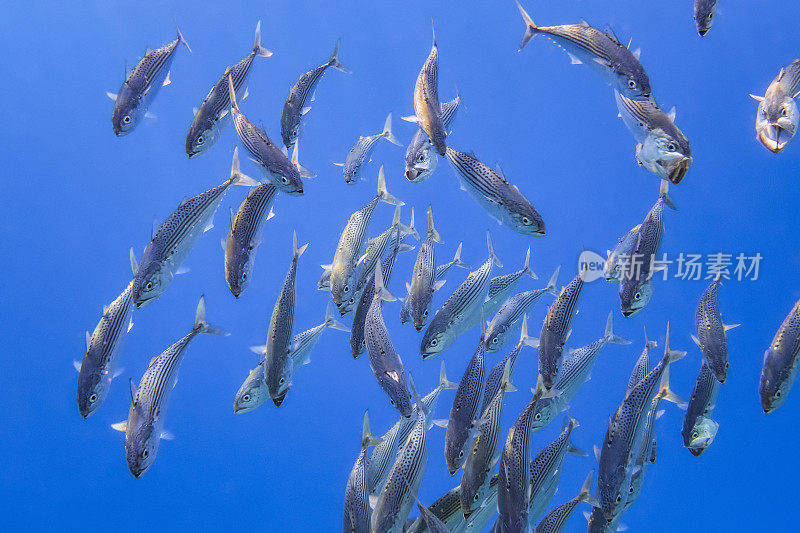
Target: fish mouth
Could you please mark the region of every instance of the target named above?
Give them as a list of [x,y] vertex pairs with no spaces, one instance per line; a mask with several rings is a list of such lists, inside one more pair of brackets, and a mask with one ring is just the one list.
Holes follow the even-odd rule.
[[415,324],[414,326],[417,332],[419,332],[423,329],[424,325],[420,324],[420,325]]
[[778,153],[782,151],[788,143],[791,138],[791,135],[785,134],[785,140],[781,141],[780,137],[783,130],[778,124],[770,124],[761,128],[758,135],[758,138],[762,145],[773,153]]
[[415,169],[411,168],[407,168],[405,172],[405,176],[409,181],[414,182],[417,177],[420,173]]
[[700,28],[699,27],[698,32],[701,37],[703,37],[709,32],[710,28]]
[[280,407],[284,400],[285,400],[288,390],[289,389],[286,390],[281,393],[276,397],[272,398],[272,400],[276,407]]
[[474,512],[470,509],[466,510],[462,510],[463,515],[465,520],[469,518],[473,513]]
[[629,318],[634,315],[635,315],[638,310],[623,310],[622,313],[624,317]]
[[692,157],[684,156],[681,160],[674,164],[670,169],[668,173],[668,177],[670,181],[674,184],[679,184],[682,180],[687,172],[692,163]]

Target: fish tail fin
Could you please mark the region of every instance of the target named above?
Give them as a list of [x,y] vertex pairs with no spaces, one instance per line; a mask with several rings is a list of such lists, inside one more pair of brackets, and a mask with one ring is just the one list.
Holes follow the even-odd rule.
[[667,323],[667,328],[665,340],[665,347],[664,358],[666,364],[670,364],[682,358],[686,355],[687,351],[674,350],[670,348],[669,339],[669,323]]
[[436,242],[441,244],[442,240],[440,235],[436,229],[434,223],[433,215],[432,211],[432,207],[429,205],[427,212],[428,235]]
[[138,268],[138,264],[133,247],[131,247],[129,253],[130,263],[133,275],[135,276],[136,272]]
[[383,439],[372,435],[370,430],[369,415],[368,410],[366,410],[364,416],[362,426],[362,447],[366,448],[369,446],[373,446],[377,445],[381,443]]
[[334,310],[334,304],[332,300],[329,300],[326,310],[325,322],[325,326],[338,330],[348,332],[352,330],[344,324],[336,320],[333,310]]
[[594,471],[593,469],[588,475],[582,486],[582,487],[578,495],[578,500],[588,503],[594,507],[600,508],[600,504],[596,498],[591,494],[591,488]]
[[519,344],[522,345],[533,346],[532,342],[536,340],[538,345],[538,339],[535,339],[529,336],[528,332],[527,319],[527,313],[523,314]]
[[518,50],[522,50],[533,37],[537,33],[538,27],[533,20],[525,10],[519,2],[517,2],[517,6],[526,26],[524,35],[523,36]]
[[271,51],[265,48],[261,44],[261,21],[259,20],[256,27],[255,34],[253,50],[257,56],[264,57],[269,57],[273,55]]
[[383,164],[379,170],[378,179],[378,183],[377,196],[380,200],[393,205],[405,205],[405,203],[400,200],[389,193],[386,185],[385,178],[385,174]]
[[393,114],[389,113],[386,119],[381,135],[386,138],[390,142],[398,146],[403,146],[400,142],[394,135],[392,132],[392,115]]
[[500,389],[504,392],[513,392],[517,390],[515,386],[511,382],[511,358],[506,360],[500,384]]
[[328,64],[332,67],[343,72],[348,73],[352,71],[339,61],[339,51],[341,39],[337,39],[333,52],[329,60]]
[[668,207],[673,210],[677,210],[677,207],[668,192],[669,186],[669,180],[662,179],[661,181],[659,194],[660,198],[664,204]]
[[298,248],[296,230],[293,233],[293,260],[297,260],[301,256],[302,256],[308,246],[308,242]]
[[375,295],[380,297],[383,301],[393,301],[397,299],[385,288],[383,274],[381,266],[377,265],[374,272],[375,280],[374,284],[375,290]]
[[613,331],[613,311],[608,314],[604,336],[604,340],[607,342],[617,344],[621,344],[626,345],[631,342],[617,335]]
[[486,233],[487,239],[487,245],[489,256],[493,262],[498,268],[503,266],[499,259],[495,254],[493,247],[491,236],[488,229]]
[[400,222],[399,226],[402,236],[413,236],[416,240],[420,241],[420,236],[415,226],[415,214],[413,206],[411,212],[411,218],[410,223],[407,227]]
[[235,147],[232,162],[231,172],[229,180],[233,184],[251,187],[259,185],[259,182],[241,172],[239,164],[238,147]]
[[445,363],[443,359],[440,367],[439,386],[442,389],[457,389],[460,384],[449,381],[446,375]]
[[308,178],[313,178],[317,176],[315,174],[304,167],[299,163],[299,142],[295,142],[294,145],[291,158],[291,162],[296,168],[301,177]]
[[408,377],[408,381],[409,385],[416,408],[427,417],[430,413],[430,409],[422,400],[416,388],[412,375],[409,372]]
[[470,268],[468,264],[461,259],[461,255],[463,244],[463,242],[460,242],[455,253],[452,261],[453,265],[463,268],[468,269]]
[[205,298],[202,294],[197,307],[195,320],[193,329],[201,334],[209,334],[223,336],[229,335],[227,332],[220,328],[210,325],[206,322],[205,311],[206,313]]
[[669,401],[677,405],[683,404],[684,400],[670,389],[669,383],[670,367],[668,364],[664,369],[658,394],[663,400]]
[[230,72],[228,72],[228,76],[229,98],[231,103],[231,107],[236,113],[240,113],[236,97],[235,89]]
[[556,286],[557,281],[560,269],[560,264],[554,271],[549,280],[545,290],[551,294],[557,297],[558,293]]
[[538,276],[534,273],[530,267],[530,245],[527,249],[525,261],[523,269],[524,273],[528,275],[534,279],[538,279]]
[[192,52],[191,47],[182,34],[179,28],[176,23],[176,28],[177,38],[180,44],[183,44],[187,49],[190,53]]

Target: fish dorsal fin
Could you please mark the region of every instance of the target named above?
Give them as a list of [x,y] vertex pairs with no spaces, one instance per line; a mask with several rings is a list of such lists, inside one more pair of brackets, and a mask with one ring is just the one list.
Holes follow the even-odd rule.
[[674,122],[676,117],[676,108],[674,105],[667,114],[667,115],[670,120],[670,121]]
[[137,389],[132,378],[129,381],[130,393],[131,401],[132,403],[136,400],[134,400],[136,393]]
[[87,330],[85,333],[86,347],[87,351],[88,350],[90,345],[91,339],[91,335]]

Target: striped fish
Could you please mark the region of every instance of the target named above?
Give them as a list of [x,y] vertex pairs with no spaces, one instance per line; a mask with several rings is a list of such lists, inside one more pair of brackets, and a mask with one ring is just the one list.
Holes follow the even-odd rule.
[[400,442],[398,437],[400,428],[408,419],[401,417],[381,438],[381,442],[375,447],[369,458],[367,470],[367,485],[370,496],[370,505],[373,506],[377,501],[377,493],[382,492],[387,476],[399,449],[406,441]]
[[294,368],[291,356],[291,345],[295,308],[295,280],[298,260],[307,248],[308,243],[298,248],[296,231],[293,235],[293,253],[291,263],[281,287],[279,295],[274,306],[267,333],[267,338],[265,350],[265,377],[269,395],[275,405],[279,407],[283,401],[292,383]]
[[594,28],[587,23],[552,26],[537,26],[517,1],[517,5],[525,23],[525,32],[520,45],[520,51],[537,34],[542,34],[550,38],[567,52],[573,64],[585,64],[594,70],[610,84],[629,98],[640,100],[651,99],[651,88],[649,78],[639,61],[640,51],[632,52],[611,33],[607,33]]
[[420,514],[428,529],[432,533],[451,533],[447,525],[440,520],[437,516],[420,502],[418,498],[415,498]]
[[561,475],[564,461],[567,454],[571,454],[583,457],[587,455],[584,451],[576,447],[571,440],[572,431],[579,426],[579,422],[568,415],[564,422],[564,426],[558,437],[539,451],[535,457],[531,460],[529,469],[530,475],[530,492],[528,516],[529,522],[532,526],[544,512],[556,492]]
[[255,32],[255,38],[252,50],[249,54],[233,66],[228,67],[220,78],[212,87],[200,106],[195,112],[193,121],[186,136],[186,152],[189,158],[201,155],[211,148],[230,121],[231,102],[228,84],[228,77],[232,78],[237,99],[244,99],[246,92],[246,87],[253,62],[256,57],[270,57],[272,52],[261,46],[261,21],[258,21]]
[[92,334],[86,333],[87,345],[85,354],[81,362],[75,364],[78,371],[77,400],[79,412],[84,418],[88,418],[104,401],[109,391],[112,379],[117,376],[116,362],[122,347],[122,340],[133,324],[131,317],[132,311],[132,296],[134,284],[132,280],[123,292],[103,310],[103,314]]
[[632,100],[615,91],[615,96],[620,116],[628,129],[632,132],[638,143],[636,147],[636,159],[641,166],[664,180],[668,179],[675,184],[680,183],[693,162],[689,141],[675,123],[675,113],[674,109],[667,115],[653,100]]
[[235,89],[231,74],[228,78],[229,95],[231,103],[231,114],[239,140],[251,155],[251,160],[256,164],[267,179],[282,192],[295,196],[303,194],[303,185],[301,177],[311,178],[315,175],[300,165],[297,145],[295,145],[292,155],[291,160],[271,140],[265,131],[251,122],[239,111]]
[[637,447],[637,451],[633,461],[633,466],[634,470],[631,476],[631,480],[625,507],[625,509],[629,509],[638,498],[641,492],[646,471],[649,465],[655,462],[656,458],[656,451],[657,443],[654,435],[655,425],[655,421],[664,414],[664,410],[658,410],[661,397],[658,393],[652,401],[650,408],[647,413],[644,429],[641,440]]
[[695,383],[691,398],[686,406],[686,413],[681,433],[683,437],[685,447],[695,456],[700,456],[712,443],[719,427],[718,423],[711,419],[718,397],[720,384],[707,362],[703,360],[700,371]]
[[436,270],[436,279],[443,279],[445,276],[453,266],[457,266],[461,268],[469,269],[469,265],[461,260],[461,253],[463,245],[463,242],[460,242],[452,260],[442,265],[437,265]]
[[149,303],[165,291],[175,274],[179,271],[181,264],[201,235],[213,226],[213,216],[229,187],[234,184],[254,187],[258,182],[240,172],[237,153],[235,149],[230,177],[220,185],[189,199],[184,199],[154,233],[142,256],[134,276],[133,300],[137,308]]
[[[233,408],[235,414],[240,414],[248,412],[258,407],[269,398],[269,392],[266,383],[265,359],[262,359],[266,354],[266,345],[250,347],[252,351],[262,357],[261,361],[258,366],[251,371],[237,393],[234,401]],[[293,337],[290,346],[290,355],[292,362],[292,371],[295,372],[300,368],[310,362],[310,354],[325,329],[330,328],[348,332],[351,330],[344,325],[334,319],[332,303],[329,302],[324,322]]]
[[498,392],[506,363],[510,363],[510,377],[512,377],[518,355],[524,347],[531,345],[532,339],[528,336],[527,323],[527,315],[523,316],[521,334],[517,345],[505,356],[495,364],[487,376],[484,391],[482,404],[479,410],[481,413],[485,411],[489,403]]
[[618,242],[612,250],[607,250],[607,259],[604,265],[604,278],[611,283],[618,283],[625,261],[630,261],[634,247],[638,238],[638,234],[641,224],[639,224],[627,232]]
[[390,194],[386,187],[384,171],[382,166],[379,171],[377,195],[362,208],[351,215],[340,237],[333,260],[330,266],[331,273],[330,282],[331,295],[341,314],[343,309],[347,309],[355,304],[357,279],[356,267],[366,231],[376,206],[382,201],[394,205],[405,205],[401,201]]
[[[407,148],[405,156],[406,167],[405,168],[405,175],[407,179],[413,183],[420,183],[426,180],[433,173],[437,166],[438,160],[434,152],[434,148],[427,134],[420,127],[413,137],[411,142]],[[448,102],[441,104],[441,115],[445,130],[448,131],[461,101],[460,94],[456,98]]]
[[560,266],[554,272],[545,288],[522,292],[508,299],[500,308],[487,327],[486,342],[486,353],[495,353],[504,347],[508,336],[513,332],[516,325],[531,306],[535,305],[542,296],[547,293],[557,295],[555,286]]
[[538,431],[550,424],[557,414],[566,409],[581,387],[590,377],[591,371],[601,350],[607,343],[622,344],[628,344],[630,342],[618,336],[613,332],[612,313],[609,313],[603,337],[581,348],[571,351],[571,356],[564,361],[561,371],[557,375],[552,387],[560,393],[552,398],[542,398],[536,406],[532,425],[533,431]]
[[493,265],[502,266],[499,260],[494,253],[490,235],[487,230],[487,243],[489,256],[484,264],[476,270],[470,273],[466,279],[447,300],[435,315],[428,327],[422,339],[420,351],[423,359],[428,359],[441,353],[451,345],[459,335],[478,323],[480,319],[482,306],[486,299],[489,288],[489,282]]
[[324,271],[318,282],[317,286],[319,291],[323,291],[330,292],[330,281],[332,273],[330,264],[326,265],[321,265]]
[[491,472],[495,466],[505,394],[516,390],[510,380],[512,362],[507,360],[504,367],[497,393],[489,401],[486,408],[482,411],[476,425],[477,433],[464,464],[464,471],[462,476],[460,496],[461,508],[465,518],[469,518],[476,507],[484,500],[489,487]]
[[264,223],[274,216],[272,208],[278,189],[270,183],[263,183],[251,189],[234,216],[232,215],[230,228],[224,246],[226,252],[224,256],[226,280],[233,295],[238,298],[248,285],[251,277],[257,249],[261,242],[260,237]]
[[620,523],[622,515],[622,513],[615,516],[612,520],[608,521],[603,513],[602,509],[596,507],[590,512],[584,512],[584,515],[588,522],[588,526],[587,533],[615,533],[619,531],[623,531],[627,528]]
[[784,320],[764,355],[764,360],[759,385],[759,392],[761,400],[762,409],[768,414],[780,407],[786,400],[790,392],[797,373],[798,365],[798,352],[800,352],[800,301],[798,301]]
[[432,209],[429,205],[427,213],[428,228],[426,238],[422,243],[414,264],[411,283],[407,287],[407,293],[401,308],[401,323],[405,324],[411,319],[416,330],[421,331],[427,321],[434,292],[444,284],[444,280],[436,280],[437,267],[435,257],[435,248],[434,243],[442,243],[441,238],[434,225]]
[[740,324],[727,325],[723,324],[718,306],[718,289],[722,282],[720,273],[702,294],[697,307],[695,319],[697,336],[692,336],[693,340],[701,350],[718,380],[722,383],[726,381],[729,364],[728,359],[728,350],[726,332]]
[[663,221],[663,208],[665,204],[672,209],[677,209],[668,193],[668,182],[662,179],[659,198],[649,212],[642,224],[628,264],[624,269],[620,282],[619,294],[622,312],[625,317],[631,317],[640,311],[649,303],[654,291],[653,277],[656,272],[655,261],[660,250],[664,226]]
[[345,492],[343,518],[343,533],[369,533],[370,525],[370,513],[367,484],[367,451],[368,447],[377,445],[381,442],[380,438],[373,437],[370,432],[368,410],[364,415],[360,452],[349,476]]
[[448,147],[446,154],[448,159],[453,166],[460,181],[462,190],[467,192],[494,218],[500,223],[523,235],[530,236],[545,236],[545,225],[541,216],[531,203],[519,190],[515,185],[510,184],[500,168],[496,171],[478,160],[474,154],[457,151]]
[[[496,511],[498,475],[494,475],[491,479],[486,499],[475,509],[468,520],[465,519],[461,510],[459,496],[460,486],[450,490],[431,505],[428,509],[447,526],[452,533],[482,532],[492,516]],[[405,533],[426,533],[430,531],[420,516],[407,528]]]
[[486,301],[483,306],[483,311],[484,315],[489,316],[495,314],[506,300],[507,300],[524,274],[534,279],[538,279],[537,275],[530,269],[530,249],[528,248],[523,268],[512,273],[495,277],[490,280],[489,288]]
[[566,286],[564,287],[549,308],[542,328],[538,346],[539,352],[539,372],[543,379],[544,386],[549,390],[552,386],[559,372],[563,356],[563,348],[571,332],[571,324],[576,312],[576,306],[581,294],[584,282],[581,272]]
[[444,156],[446,152],[446,128],[443,121],[442,112],[438,96],[438,47],[435,36],[435,31],[432,27],[433,33],[433,40],[431,50],[416,80],[414,92],[414,106],[415,116],[402,118],[410,122],[418,123],[421,129],[426,133],[439,155]]
[[178,45],[183,43],[191,53],[189,45],[183,37],[180,30],[176,27],[177,36],[175,40],[156,49],[147,51],[142,58],[128,74],[117,95],[107,91],[107,95],[115,102],[112,114],[112,128],[116,136],[124,136],[131,132],[138,124],[143,116],[149,116],[148,109],[160,87],[171,84],[169,71]]
[[132,401],[127,422],[112,425],[114,429],[125,432],[125,451],[129,470],[137,479],[153,464],[158,450],[160,438],[169,438],[163,430],[166,410],[171,392],[177,380],[177,373],[185,351],[192,339],[199,334],[228,335],[222,330],[205,322],[205,298],[201,296],[197,308],[195,321],[191,331],[164,351],[158,356],[153,358],[135,390],[131,381],[131,391]]
[[626,394],[633,390],[645,377],[649,371],[650,367],[649,357],[650,351],[657,347],[657,342],[648,340],[645,330],[645,345],[631,372],[626,390]]
[[717,9],[718,0],[694,0],[693,12],[697,30],[700,36],[704,37],[712,27],[713,22]]
[[[338,56],[340,40],[337,40],[332,55],[327,62],[303,74],[291,89],[284,105],[281,121],[281,136],[284,144],[288,150],[293,148],[298,139],[302,117],[311,110],[305,105],[309,96],[314,94],[317,85],[328,68],[332,67],[346,73],[351,71],[339,61]],[[315,97],[311,96],[312,102]]]
[[778,153],[783,150],[796,133],[800,116],[795,99],[800,95],[800,60],[795,59],[791,64],[781,70],[777,76],[768,87],[764,96],[749,95],[759,103],[756,118],[756,127],[757,139],[769,150],[774,153]]
[[382,132],[377,134],[366,136],[360,136],[348,153],[344,163],[335,163],[336,166],[341,166],[343,171],[343,176],[347,184],[354,184],[361,179],[361,170],[365,162],[369,161],[378,141],[383,138],[395,145],[402,146],[398,139],[394,136],[391,129],[392,119],[391,112],[387,117]]
[[[431,392],[422,399],[423,402],[432,415],[435,411],[439,395],[444,390],[458,389],[459,384],[449,381],[446,375],[446,371],[444,361],[442,361],[440,368],[439,384]],[[405,442],[408,436],[413,429],[416,418],[416,409],[409,419],[401,419],[400,426],[398,433],[398,442],[402,443]]]
[[535,533],[562,533],[565,529],[566,525],[574,510],[580,502],[586,502],[592,504],[596,502],[595,498],[591,494],[591,484],[594,471],[591,471],[588,475],[578,495],[574,498],[554,509],[536,526]]

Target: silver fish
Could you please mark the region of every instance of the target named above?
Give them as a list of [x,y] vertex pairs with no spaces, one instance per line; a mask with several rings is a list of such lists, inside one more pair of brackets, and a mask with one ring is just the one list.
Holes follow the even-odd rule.
[[265,177],[282,192],[297,196],[303,194],[303,185],[301,177],[311,178],[315,175],[300,165],[297,143],[294,147],[291,160],[271,140],[265,131],[248,120],[238,107],[232,76],[229,74],[228,79],[229,95],[231,103],[231,114],[239,140],[251,155],[251,159],[259,168]]
[[[482,532],[496,510],[498,476],[494,475],[491,479],[485,500],[479,504],[466,521],[461,510],[459,498],[460,486],[455,487],[437,500],[428,509],[447,526],[452,533]],[[404,533],[426,533],[431,531],[420,516],[410,524]]]
[[497,511],[498,491],[499,475],[494,475],[491,480],[483,501],[475,508],[469,518],[465,520],[464,524],[462,529],[454,529],[452,533],[479,533],[485,531],[491,520]]
[[590,471],[578,495],[572,499],[551,511],[545,517],[536,527],[535,533],[562,533],[565,529],[566,525],[574,510],[580,502],[586,502],[594,506],[597,500],[591,494],[591,484],[594,471]]
[[295,308],[295,280],[298,260],[307,248],[308,243],[298,248],[296,231],[293,235],[293,253],[291,263],[283,282],[277,299],[274,306],[267,333],[267,338],[265,350],[265,378],[270,398],[277,407],[281,405],[292,383],[292,377],[294,373],[290,342],[292,338]]
[[594,507],[591,512],[584,512],[584,516],[588,522],[587,533],[614,533],[628,529],[620,523],[622,515],[622,513],[618,514],[610,521],[607,520],[601,508]]
[[484,391],[482,404],[479,412],[485,411],[488,406],[489,402],[493,399],[500,387],[500,383],[503,375],[506,363],[510,362],[510,373],[509,377],[513,376],[513,373],[518,356],[524,346],[531,346],[533,339],[528,336],[527,321],[527,314],[522,318],[522,326],[519,340],[515,347],[505,356],[495,364],[487,376]]
[[461,268],[469,269],[469,265],[461,260],[461,254],[463,243],[464,242],[460,242],[452,260],[442,265],[437,265],[436,270],[436,280],[443,279],[445,276],[453,266],[457,266]]
[[387,116],[382,132],[377,134],[366,136],[360,136],[348,153],[344,163],[336,163],[336,165],[342,167],[345,182],[349,184],[354,184],[361,179],[361,170],[365,162],[369,160],[377,142],[383,138],[395,145],[402,146],[398,139],[393,135],[391,127],[392,121],[392,113]]
[[800,114],[795,100],[800,93],[800,60],[796,59],[790,65],[781,69],[777,77],[772,81],[763,97],[754,95],[749,95],[759,103],[756,119],[756,129],[757,139],[769,150],[774,153],[778,153],[783,150],[796,133],[798,123],[800,119]]
[[725,383],[729,366],[726,332],[740,325],[738,324],[727,325],[723,324],[718,306],[718,289],[722,282],[719,274],[703,293],[698,304],[695,317],[697,336],[691,336],[702,352],[720,383]]
[[380,438],[373,437],[370,431],[368,410],[364,415],[360,452],[349,476],[345,493],[343,519],[343,533],[369,533],[370,523],[370,511],[368,499],[367,480],[367,451],[368,447],[377,445],[381,442]]
[[453,166],[464,190],[470,194],[488,213],[500,223],[523,235],[530,236],[545,236],[545,224],[540,214],[515,185],[510,184],[500,168],[496,171],[478,160],[474,154],[457,151],[448,147],[446,154],[448,159]]
[[414,105],[415,117],[402,117],[407,121],[418,123],[421,129],[426,133],[439,155],[444,156],[447,148],[446,143],[447,132],[443,120],[441,108],[438,96],[438,48],[434,30],[431,50],[416,80],[414,92]]
[[[325,329],[330,328],[348,332],[350,328],[335,320],[333,313],[333,303],[329,302],[324,322],[321,324],[294,336],[290,345],[290,356],[292,360],[292,371],[295,372],[300,368],[310,362],[310,353]],[[265,359],[262,359],[258,366],[251,371],[237,393],[234,401],[233,408],[235,414],[241,414],[249,412],[258,407],[269,398],[269,392],[266,383]],[[262,357],[266,355],[266,345],[250,347],[252,351]]]
[[148,108],[160,87],[171,83],[169,71],[173,60],[175,51],[179,44],[184,44],[191,53],[191,49],[177,27],[177,36],[175,40],[154,50],[148,50],[127,76],[117,94],[106,93],[115,103],[112,115],[112,128],[116,136],[124,136],[131,132],[138,124],[143,116],[148,116]]
[[609,283],[618,283],[624,267],[624,260],[630,261],[633,253],[633,249],[637,241],[641,224],[639,224],[627,232],[618,242],[612,250],[607,250],[607,259],[604,265],[604,277]]
[[656,439],[654,435],[655,421],[664,414],[664,410],[658,410],[661,398],[658,393],[651,403],[651,407],[648,411],[641,442],[639,443],[637,453],[634,459],[633,466],[634,471],[631,476],[630,486],[625,506],[626,509],[630,508],[638,498],[641,492],[646,471],[649,465],[655,462],[657,445]]
[[135,389],[131,380],[131,393],[132,401],[127,422],[118,423],[111,426],[116,430],[125,432],[125,451],[129,470],[137,479],[154,463],[161,438],[168,438],[168,434],[163,431],[166,410],[170,394],[177,380],[177,373],[185,351],[192,339],[199,334],[228,335],[222,330],[205,322],[205,298],[201,296],[197,308],[195,321],[191,331],[160,354],[152,359],[139,384]]
[[682,431],[684,446],[695,456],[700,456],[712,443],[716,435],[719,424],[710,418],[716,406],[720,385],[713,372],[708,365],[707,361],[703,360],[691,397],[687,405],[683,406],[686,410]]
[[626,394],[635,388],[646,376],[650,368],[649,357],[650,351],[657,347],[657,342],[648,340],[645,330],[645,345],[631,372],[626,390]]
[[[427,134],[420,127],[415,134],[406,150],[405,159],[406,164],[405,175],[408,180],[414,183],[420,183],[429,178],[436,168],[438,163],[438,157],[435,156],[434,148]],[[460,94],[454,100],[441,104],[441,116],[445,131],[448,131],[461,101]]]
[[537,26],[517,1],[518,7],[526,26],[520,46],[520,50],[537,34],[542,34],[550,38],[567,52],[573,64],[585,64],[601,75],[608,83],[630,98],[641,99],[651,99],[651,88],[649,78],[639,61],[640,51],[631,51],[617,39],[613,32],[604,32],[594,28],[584,21],[578,24],[551,26]]
[[542,328],[538,344],[539,356],[539,373],[542,377],[545,388],[550,389],[560,370],[563,354],[563,348],[571,332],[571,324],[576,312],[576,306],[581,294],[584,283],[582,273],[579,273],[569,284],[562,288],[554,303],[549,307]]
[[499,309],[508,299],[523,275],[527,275],[533,279],[538,279],[538,276],[530,269],[530,249],[528,248],[522,269],[508,274],[495,277],[490,280],[489,288],[486,301],[483,306],[483,313],[487,316],[495,314]]
[[272,208],[278,189],[270,183],[265,183],[252,188],[236,213],[231,215],[231,225],[224,245],[225,253],[225,268],[226,280],[233,295],[238,298],[249,284],[252,274],[257,249],[261,242],[260,237],[264,223],[274,216]]
[[436,276],[437,268],[435,257],[435,248],[434,243],[442,243],[441,238],[434,225],[432,209],[429,205],[427,212],[428,229],[426,239],[422,242],[414,264],[411,283],[407,287],[407,295],[403,301],[401,309],[401,323],[412,321],[416,330],[421,331],[427,321],[434,292],[444,285],[445,280],[437,280]]
[[689,141],[675,123],[675,108],[667,114],[652,100],[633,100],[615,91],[615,96],[620,117],[637,141],[636,152],[636,159],[641,166],[662,179],[668,179],[674,184],[680,183],[693,162]]
[[446,301],[435,315],[428,327],[422,339],[420,352],[424,360],[439,354],[450,346],[460,334],[466,331],[480,321],[482,308],[488,294],[492,265],[503,266],[494,253],[490,235],[487,230],[487,243],[489,256],[484,264],[476,270],[470,273],[466,279]]
[[401,201],[390,194],[386,188],[383,166],[379,170],[377,196],[359,210],[351,215],[340,237],[331,266],[330,288],[333,299],[342,314],[343,303],[348,303],[351,307],[356,301],[356,266],[366,231],[374,211],[379,202],[383,201],[395,205],[405,205]]
[[338,56],[340,40],[337,40],[332,54],[329,60],[322,65],[303,74],[292,87],[284,105],[281,121],[281,135],[283,142],[287,149],[291,149],[297,141],[300,132],[301,120],[304,115],[310,111],[310,106],[306,106],[306,102],[310,94],[313,102],[316,87],[326,70],[331,67],[346,73],[352,72],[340,62]]
[[797,373],[798,364],[798,353],[800,349],[800,300],[794,306],[779,328],[764,356],[763,366],[760,378],[759,387],[762,409],[768,414],[779,408],[786,400],[790,392]]
[[237,151],[235,149],[230,177],[220,185],[189,199],[184,199],[154,233],[142,256],[134,277],[133,300],[137,308],[149,303],[164,292],[193,246],[204,232],[213,227],[212,218],[229,187],[234,184],[249,186],[258,185],[253,179],[240,172]]
[[330,264],[320,266],[325,270],[324,271],[318,282],[318,290],[321,291],[330,292],[330,281],[332,273]]
[[622,314],[626,317],[631,317],[643,309],[651,300],[654,290],[653,278],[656,272],[655,261],[660,250],[664,226],[663,221],[663,210],[664,204],[672,209],[677,209],[668,193],[668,182],[662,179],[660,187],[660,196],[643,221],[635,244],[628,262],[623,271],[620,281],[619,294]]
[[402,417],[381,437],[381,441],[373,450],[369,458],[367,470],[367,484],[371,506],[377,502],[377,493],[383,489],[387,477],[392,464],[398,452],[398,447],[401,447],[404,442],[399,442],[399,432],[401,424],[405,423],[408,419]]
[[647,417],[653,398],[658,394],[663,398],[680,404],[680,400],[669,388],[669,365],[684,356],[685,352],[670,349],[669,340],[669,327],[667,326],[664,357],[632,390],[628,391],[623,401],[609,421],[608,429],[601,449],[594,449],[599,462],[598,489],[599,499],[606,519],[611,520],[623,510],[629,493],[631,477],[635,469],[633,461],[643,434]]
[[75,364],[79,372],[77,390],[77,405],[80,413],[85,419],[98,409],[107,396],[112,380],[117,374],[116,362],[122,347],[122,340],[133,324],[131,317],[132,309],[132,295],[134,284],[132,280],[123,292],[103,310],[103,314],[92,334],[86,333],[87,344],[85,354],[81,362]]
[[718,0],[694,0],[693,12],[697,30],[700,36],[704,37],[712,27],[713,22],[717,9]]
[[243,99],[245,95],[247,82],[253,62],[256,57],[270,57],[272,52],[261,46],[261,21],[258,21],[255,32],[255,39],[252,50],[247,56],[234,65],[226,69],[222,76],[212,87],[200,106],[195,112],[193,121],[186,136],[186,152],[189,158],[201,155],[211,148],[230,121],[231,117],[230,111],[231,103],[228,82],[229,75],[233,80],[237,99]]
[[532,431],[539,431],[551,423],[555,416],[566,409],[583,384],[590,379],[590,374],[602,348],[608,343],[619,344],[628,344],[630,343],[613,332],[612,313],[609,313],[603,337],[583,347],[571,351],[570,356],[563,362],[562,367],[553,384],[553,388],[560,393],[550,398],[542,398],[535,407],[532,427]]
[[557,296],[555,285],[560,268],[556,268],[545,288],[522,292],[510,298],[503,304],[487,326],[486,343],[486,353],[495,353],[504,347],[508,336],[513,332],[516,325],[522,317],[546,292]]

